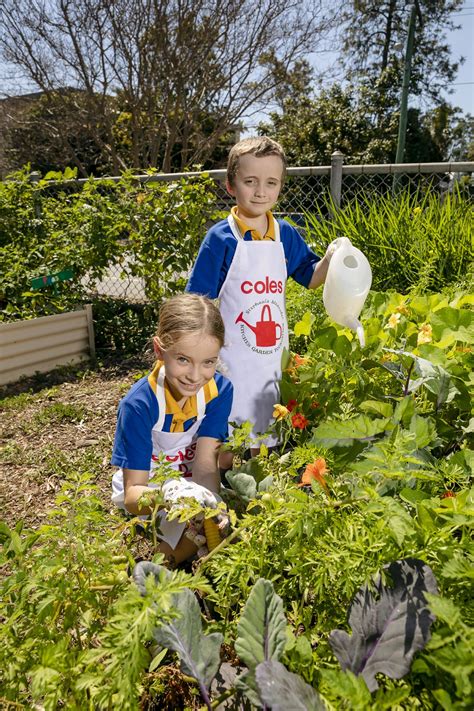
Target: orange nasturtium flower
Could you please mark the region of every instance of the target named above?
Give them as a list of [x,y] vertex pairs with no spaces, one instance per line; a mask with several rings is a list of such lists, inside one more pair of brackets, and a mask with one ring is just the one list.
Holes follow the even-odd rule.
[[278,421],[285,418],[289,413],[289,410],[283,405],[277,403],[277,404],[274,405],[273,415],[272,415],[275,420]]
[[300,413],[297,413],[292,416],[291,422],[292,420],[292,426],[296,429],[300,429],[302,430],[306,428],[309,422],[309,421],[304,415]]
[[309,363],[309,358],[300,356],[301,355],[295,354],[293,356],[293,362],[295,367],[300,367]]
[[432,328],[430,324],[423,323],[421,326],[417,339],[417,346],[427,343],[431,342],[432,338]]
[[301,481],[298,485],[299,487],[310,485],[313,479],[319,483],[328,494],[329,492],[325,477],[328,471],[325,459],[319,456],[314,462],[307,465],[303,473]]
[[292,412],[298,405],[298,403],[296,399],[290,399],[287,404],[287,406],[286,406],[289,412]]

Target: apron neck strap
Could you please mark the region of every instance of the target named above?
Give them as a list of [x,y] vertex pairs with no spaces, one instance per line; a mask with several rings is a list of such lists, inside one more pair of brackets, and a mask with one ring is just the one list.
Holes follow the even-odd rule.
[[[156,427],[159,431],[163,430],[165,420],[166,412],[165,381],[165,368],[164,363],[160,368],[157,379],[156,397],[158,402],[159,412],[158,419]],[[196,394],[197,408],[197,419],[200,420],[204,418],[206,407],[204,388],[203,386]]]

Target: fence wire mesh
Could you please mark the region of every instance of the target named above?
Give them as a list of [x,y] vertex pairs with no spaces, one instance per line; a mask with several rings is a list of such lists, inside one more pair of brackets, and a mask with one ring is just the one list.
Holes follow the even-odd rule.
[[[283,191],[274,212],[278,218],[290,218],[298,228],[304,228],[306,212],[317,212],[327,219],[331,217],[328,207],[328,198],[332,198],[336,206],[341,207],[353,200],[366,200],[390,194],[395,190],[403,190],[423,196],[429,193],[439,195],[440,199],[453,190],[456,184],[462,179],[467,194],[473,194],[472,175],[474,171],[474,163],[422,164],[418,165],[354,166],[343,165],[341,160],[328,167],[289,168]],[[133,253],[125,251],[121,262],[110,266],[103,278],[99,282],[84,278],[83,283],[92,296],[105,296],[125,300],[131,303],[143,303],[147,302],[144,280],[130,274]],[[223,214],[228,212],[234,203],[225,186],[225,171],[218,170],[208,172],[214,181],[216,206]],[[142,176],[143,189],[147,183],[163,180],[170,182],[187,174],[165,175]],[[197,176],[195,172],[188,176]]]

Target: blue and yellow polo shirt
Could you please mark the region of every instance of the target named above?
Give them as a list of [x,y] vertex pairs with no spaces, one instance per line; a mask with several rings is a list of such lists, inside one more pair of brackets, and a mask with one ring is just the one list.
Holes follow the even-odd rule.
[[275,240],[274,222],[272,213],[269,210],[266,214],[267,220],[267,230],[263,236],[259,231],[248,226],[237,214],[237,209],[235,205],[231,210],[231,213],[241,233],[244,237],[250,234],[250,239],[257,241],[262,240]]
[[[159,408],[156,396],[157,376],[162,363],[158,361],[152,372],[135,383],[119,404],[116,429],[111,464],[123,468],[149,471],[152,452],[152,430],[159,418]],[[211,437],[224,442],[228,436],[228,421],[232,403],[233,389],[230,381],[217,371],[214,377],[204,387],[206,407],[204,418],[200,425],[197,436]],[[185,432],[197,421],[197,398],[194,394],[180,407],[165,384],[166,413],[163,428],[164,432]]]
[[[186,287],[186,291],[208,296],[217,299],[228,272],[236,250],[237,242],[226,219],[218,222],[207,233],[202,243]],[[303,286],[307,287],[311,280],[315,265],[321,259],[308,246],[296,228],[284,220],[278,220],[280,231],[280,238],[283,246],[287,268],[287,275]],[[254,237],[251,230],[233,213],[245,241],[252,241]],[[270,229],[263,239],[274,239],[274,235],[270,236]],[[268,222],[273,232],[273,220],[269,218]],[[272,213],[268,211],[267,216],[272,217]]]

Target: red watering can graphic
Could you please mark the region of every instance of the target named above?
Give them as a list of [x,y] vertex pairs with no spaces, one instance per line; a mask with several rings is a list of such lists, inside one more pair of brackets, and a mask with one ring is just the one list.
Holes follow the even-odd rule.
[[275,345],[282,335],[282,328],[280,324],[272,320],[270,306],[266,303],[262,308],[260,320],[258,320],[255,327],[243,319],[243,312],[241,312],[234,323],[243,323],[253,331],[256,337],[256,346],[270,347]]

